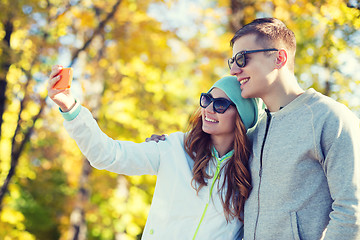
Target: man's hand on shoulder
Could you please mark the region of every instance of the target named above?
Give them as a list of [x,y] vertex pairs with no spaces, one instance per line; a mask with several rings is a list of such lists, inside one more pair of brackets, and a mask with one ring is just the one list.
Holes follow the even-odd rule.
[[164,134],[160,135],[152,134],[150,138],[146,138],[145,141],[146,142],[154,141],[158,143],[160,141],[164,141],[166,140],[166,136],[168,135]]

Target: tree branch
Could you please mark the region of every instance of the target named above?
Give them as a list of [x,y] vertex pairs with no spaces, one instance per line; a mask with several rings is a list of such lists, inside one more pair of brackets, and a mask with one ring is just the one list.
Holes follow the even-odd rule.
[[[4,183],[0,189],[0,212],[2,209],[2,201],[8,189],[8,186],[11,180],[15,173],[16,168],[18,164],[19,157],[22,152],[25,145],[29,140],[34,128],[36,120],[39,119],[40,115],[41,115],[45,105],[45,99],[42,99],[40,105],[40,109],[38,113],[38,114],[33,117],[33,123],[31,127],[27,129],[27,130],[24,135],[24,137],[20,144],[18,148],[16,150],[13,142],[11,157],[11,164],[10,169],[4,182]],[[14,137],[15,139],[15,134]]]
[[94,37],[101,33],[107,22],[111,19],[112,19],[119,6],[121,2],[121,0],[118,0],[113,7],[112,11],[111,11],[103,21],[101,21],[99,25],[95,30],[93,34],[85,43],[82,48],[78,49],[73,55],[70,65],[71,66],[72,66],[78,57],[79,53],[87,49],[87,48],[92,41],[93,41]]
[[348,2],[347,5],[348,8],[354,8],[358,10],[360,10],[360,3],[359,2],[356,4],[352,4]]

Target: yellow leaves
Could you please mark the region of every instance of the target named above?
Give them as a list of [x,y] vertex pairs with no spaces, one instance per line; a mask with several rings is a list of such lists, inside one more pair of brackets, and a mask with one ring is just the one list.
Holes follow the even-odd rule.
[[[2,23],[0,23],[0,40],[1,40],[5,37],[6,33],[4,29],[4,27]],[[1,48],[0,48],[1,51],[3,49]]]
[[86,11],[76,8],[72,8],[72,13],[77,20],[80,25],[78,26],[81,27],[95,27],[96,21],[95,23],[96,17],[94,11]]
[[20,231],[16,233],[12,233],[7,236],[4,237],[4,240],[11,240],[15,239],[28,240],[34,240],[36,239],[35,236],[28,232],[22,231]]
[[65,16],[67,15],[63,14],[61,16],[60,14],[59,20],[56,24],[56,25],[49,29],[50,37],[51,38],[53,38],[53,41],[57,41],[58,39],[58,37],[64,36],[68,34],[68,27],[71,23],[71,18]]
[[221,7],[231,7],[229,5],[230,1],[226,0],[218,0],[217,3],[218,1],[218,6]]
[[40,7],[45,9],[48,5],[47,1],[45,0],[39,0],[38,4]]
[[[23,49],[32,49],[34,47],[32,41],[30,39],[26,39],[23,44]],[[27,70],[29,69],[28,67]]]
[[246,6],[243,10],[245,16],[254,16],[255,14],[255,10],[253,6]]
[[151,93],[155,93],[154,98],[155,101],[160,101],[158,100],[162,99],[163,88],[163,84],[160,79],[161,77],[160,73],[161,74],[159,69],[153,68],[154,69],[148,68],[147,69],[148,77],[145,81],[145,82],[144,86],[146,91]]
[[28,179],[32,179],[32,180],[36,179],[36,173],[32,167],[30,166],[31,164],[32,163],[27,160],[29,160],[28,157],[23,155],[24,156],[20,156],[19,162],[19,166],[22,166],[18,168],[17,169],[17,176],[21,179],[23,178]]
[[[1,168],[0,175],[0,179],[5,179],[6,173],[9,169],[10,167],[11,149],[12,143],[11,138],[6,138],[6,136],[2,136],[1,138],[0,145],[1,158],[0,165],[0,170]],[[5,127],[5,125],[3,125],[2,132],[8,134],[8,132],[4,129]]]
[[313,3],[306,1],[303,2],[305,3],[304,6],[302,10],[308,15],[311,15],[311,13],[315,13],[319,11],[318,10],[317,5],[316,7]]
[[345,86],[349,85],[348,84],[347,80],[344,77],[340,72],[337,71],[333,73],[332,76],[335,79],[336,83],[344,87],[340,90],[343,91],[344,91]]
[[[35,239],[31,234],[24,232],[20,233],[16,231],[26,230],[25,229],[25,227],[23,223],[25,219],[24,215],[20,212],[9,207],[5,205],[2,210],[0,214],[0,228],[2,224],[3,225],[6,225],[1,228],[2,230],[0,233],[0,237],[3,236],[3,239],[14,239],[10,237],[14,237],[19,234],[20,235],[26,237],[24,238],[18,238],[21,239],[28,239],[30,240]],[[11,225],[15,227],[9,229],[9,225]]]
[[21,119],[24,121],[29,122],[26,124],[32,124],[32,122],[30,123],[29,121],[34,115],[38,113],[39,109],[39,104],[37,102],[29,101],[27,103],[27,107],[21,114]]
[[63,164],[64,171],[67,175],[68,182],[70,186],[75,187],[73,186],[78,186],[78,182],[81,172],[82,168],[79,166],[82,166],[84,161],[86,161],[84,156],[82,155],[80,151],[76,146],[76,144],[73,139],[70,139],[70,136],[63,140],[65,144],[63,144],[61,154],[62,159],[66,159]]
[[14,187],[11,186],[11,196],[9,197],[5,196],[2,210],[0,214],[0,239],[24,239],[35,240],[34,236],[26,231],[26,228],[24,223],[26,220],[24,214],[17,210],[11,207],[15,204],[13,204],[8,201],[11,199],[13,200],[18,198],[20,194],[14,194]]
[[289,11],[280,6],[278,6],[275,8],[274,15],[275,17],[279,19],[283,19],[281,20],[285,21],[290,18],[291,14]]
[[356,47],[354,47],[353,50],[354,54],[358,56],[360,56],[360,47],[358,46]]
[[63,36],[67,35],[67,25],[63,24],[59,24],[58,27],[56,34],[56,35],[60,37]]
[[129,235],[134,236],[135,236],[139,235],[142,231],[142,230],[136,223],[130,222],[126,227],[126,231]]
[[230,46],[230,41],[232,38],[234,34],[229,32],[225,32],[225,33],[218,37],[218,47],[219,51],[224,52],[228,52],[229,54],[228,53],[229,59],[232,55],[232,50]]
[[12,48],[12,49],[17,50],[21,50],[25,39],[27,36],[27,30],[25,29],[22,29],[15,31],[12,35],[10,43]]
[[175,63],[182,63],[190,61],[194,61],[196,58],[196,57],[193,51],[186,46],[184,42],[177,39],[169,39],[167,42],[170,47],[172,51],[172,55],[168,57],[170,58],[170,61],[169,63],[177,64]]
[[24,79],[23,72],[22,73],[21,69],[17,68],[13,65],[12,65],[9,70],[8,74],[7,75],[7,79],[8,83],[13,84],[17,83],[20,79]]
[[[149,204],[151,197],[143,187],[147,186],[146,181],[149,177],[147,176],[125,177],[120,175],[117,178],[118,182],[111,188],[116,188],[106,200],[106,204],[101,204],[100,209],[100,214],[90,213],[86,216],[89,223],[94,223],[95,226],[90,228],[89,230],[98,236],[102,236],[104,238],[113,234],[122,234],[122,238],[127,239],[136,239],[136,236],[140,234],[145,224],[145,220],[149,210]],[[111,231],[104,234],[103,228],[99,225],[107,226],[105,228]],[[104,179],[104,176],[99,176],[99,180]],[[102,175],[108,175],[105,171]],[[104,184],[98,187],[104,188]],[[129,183],[127,179],[129,179]]]
[[137,4],[135,3],[130,3],[128,6],[128,10],[132,11],[136,11],[137,9]]
[[99,66],[102,68],[104,68],[108,67],[109,63],[107,60],[103,58],[103,60],[102,58],[99,62]]
[[290,6],[290,10],[292,13],[297,15],[302,13],[303,9],[302,9],[300,4],[296,3],[298,4],[293,4]]
[[114,115],[112,117],[112,114],[107,115],[108,120],[109,119],[113,119],[123,123],[131,123],[132,119],[132,117],[131,115],[126,113],[126,111],[133,109],[133,103],[132,99],[126,98],[128,99],[121,101],[123,102],[113,102],[109,107],[110,112],[108,113],[113,112]]
[[320,13],[324,16],[325,16],[330,19],[337,19],[341,16],[341,12],[339,8],[339,6],[333,5],[322,5],[320,8]]
[[334,0],[327,4],[322,4],[320,8],[320,14],[324,17],[330,22],[334,22],[340,25],[349,24],[359,22],[358,13],[359,12],[355,9],[348,8],[345,2],[340,0]]
[[[147,15],[147,6],[154,1],[123,1],[114,18],[108,22],[103,34],[92,42],[76,63],[83,73],[77,80],[81,81],[86,96],[82,102],[86,107],[90,105],[99,110],[99,122],[102,129],[114,138],[139,142],[154,133],[168,133],[181,130],[186,126],[189,114],[198,107],[199,93],[208,89],[217,78],[228,73],[226,60],[232,53],[228,42],[234,34],[227,30],[226,13],[217,6],[229,7],[229,1],[216,1],[217,7],[207,8],[191,5],[192,22],[195,30],[194,37],[186,40],[181,39],[175,30],[163,30],[161,22]],[[11,140],[16,127],[20,101],[24,95],[24,84],[26,79],[21,69],[30,70],[32,74],[41,72],[55,61],[67,61],[68,56],[58,55],[61,49],[71,52],[82,47],[82,43],[89,38],[97,25],[116,1],[88,0],[80,2],[50,22],[40,26],[30,16],[15,22],[16,29],[11,39],[11,45],[17,58],[7,75],[8,87],[7,93],[8,103],[4,117],[0,147],[2,180],[10,167]],[[337,24],[341,23],[355,29],[360,27],[360,21],[354,12],[338,1],[325,1],[322,5],[304,0],[299,0],[294,4],[279,0],[268,1],[262,0],[241,10],[246,22],[259,14],[261,7],[267,8],[266,14],[281,18],[296,33],[300,46],[297,64],[309,81],[319,78],[319,88],[324,76],[308,67],[314,63],[321,65],[325,60],[336,64],[336,55],[344,49],[349,49],[341,34],[332,34]],[[120,235],[122,239],[136,239],[145,223],[156,179],[154,176],[126,177],[93,169],[88,182],[92,198],[84,204],[90,238],[113,239],[115,234]],[[56,168],[67,182],[56,185],[64,189],[65,201],[53,211],[60,212],[59,222],[54,223],[61,229],[61,238],[67,237],[70,213],[75,204],[74,192],[78,190],[84,157],[62,127],[62,120],[57,108],[45,109],[42,121],[37,122],[31,140],[20,160],[17,176],[20,182],[29,179],[42,186],[51,186],[39,179]],[[3,239],[3,226],[14,224],[19,229],[24,229],[24,214],[8,208],[5,221],[0,221],[0,239]],[[20,124],[23,129],[32,125],[31,118],[38,110],[38,102],[28,102],[21,116],[24,120]],[[347,90],[348,81],[340,71],[334,71],[332,78],[341,89]],[[67,2],[54,0],[49,8],[50,17],[57,16],[58,7],[64,7]],[[11,204],[23,194],[13,184],[10,190],[11,198],[5,198]],[[34,5],[33,13],[39,14],[39,21],[46,21],[46,14],[37,10],[37,1],[31,1]],[[30,84],[27,90],[36,100],[39,93],[34,91],[35,82]],[[64,45],[59,36],[68,35],[72,38]],[[0,25],[0,40],[6,34]],[[352,48],[354,54],[360,55],[360,48]],[[30,239],[24,230],[20,239]],[[170,10],[174,2],[164,1]],[[38,32],[30,34],[31,25]],[[22,140],[24,136],[18,134],[16,141]],[[96,5],[99,16],[94,13]],[[317,56],[320,50],[322,60]],[[12,232],[12,236],[21,236]]]
[[356,17],[358,18],[354,18],[353,23],[354,28],[356,29],[360,29],[360,18]]

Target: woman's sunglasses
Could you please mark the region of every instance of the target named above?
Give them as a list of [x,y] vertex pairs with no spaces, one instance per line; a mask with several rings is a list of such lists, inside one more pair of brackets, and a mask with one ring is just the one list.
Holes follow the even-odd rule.
[[278,49],[271,48],[273,49],[263,49],[257,50],[241,51],[237,53],[236,54],[233,58],[228,59],[228,65],[231,71],[232,66],[236,61],[237,66],[241,68],[245,67],[246,63],[246,54],[248,54],[260,52],[274,51],[278,51]]
[[202,108],[206,108],[207,107],[213,102],[213,110],[216,112],[221,114],[225,112],[229,107],[231,105],[235,106],[235,104],[229,100],[225,98],[213,98],[211,94],[209,93],[201,93],[200,101],[200,105]]

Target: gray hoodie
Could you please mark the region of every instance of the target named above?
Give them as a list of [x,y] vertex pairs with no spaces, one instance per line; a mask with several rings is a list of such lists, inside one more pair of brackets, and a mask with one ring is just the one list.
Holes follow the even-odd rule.
[[360,123],[358,118],[345,106],[313,90],[309,89],[286,106],[277,112],[264,114],[259,121],[258,125],[249,135],[253,142],[253,155],[250,162],[253,189],[245,205],[244,234],[244,240],[257,239],[264,240],[268,239],[285,240],[293,239],[300,240],[315,240],[319,239],[336,240],[342,239],[351,240],[360,239]]

